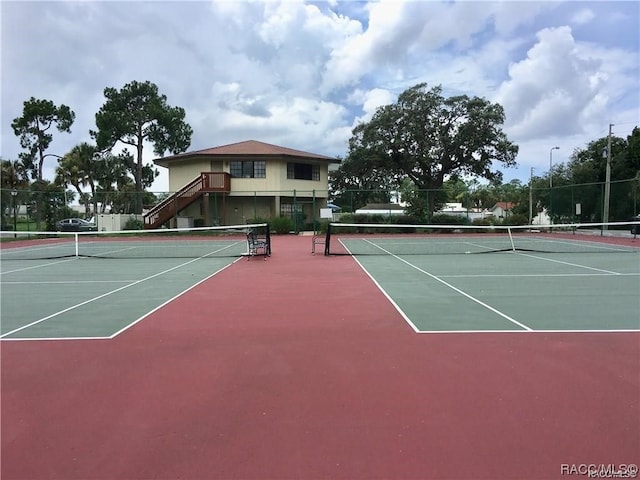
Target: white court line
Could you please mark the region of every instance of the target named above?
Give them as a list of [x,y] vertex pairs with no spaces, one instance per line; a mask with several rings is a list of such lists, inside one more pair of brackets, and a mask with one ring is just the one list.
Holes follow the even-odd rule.
[[357,258],[357,257],[350,252],[347,246],[343,244],[340,239],[340,242],[346,250],[365,273],[368,276],[381,292],[394,307],[402,317],[408,324],[416,333],[421,333],[421,331],[410,319],[393,299],[384,289],[378,282],[367,270]]
[[109,340],[111,337],[90,337],[83,336],[79,337],[35,337],[5,338],[1,338],[2,342],[23,342],[27,341],[31,342],[36,341],[58,341],[81,340]]
[[58,281],[3,281],[2,284],[5,285],[34,285],[38,284],[40,285],[59,284],[67,284],[76,285],[89,284],[112,283],[124,283],[136,281],[130,279],[122,280],[80,280]]
[[533,331],[533,329],[489,305],[476,298],[456,287],[436,276],[424,270],[381,247],[365,239],[370,244],[404,263],[444,285],[474,302],[491,311],[499,316],[520,327],[527,331]]
[[88,304],[144,282],[188,265],[232,246],[230,245],[220,249],[176,266],[146,277],[100,295],[62,310],[20,327],[0,335],[0,340],[6,337],[60,315]]
[[70,258],[53,262],[50,262],[43,264],[12,270],[1,272],[0,271],[0,275],[11,273],[15,273],[33,269],[47,267],[52,265],[56,265],[62,263],[79,260],[77,256],[72,258]]
[[621,275],[620,273],[588,266],[569,262],[558,260],[548,258],[530,254],[526,254],[521,252],[514,252],[518,255],[554,263],[557,263],[595,271],[602,272],[613,275]]
[[440,278],[508,278],[516,278],[539,277],[545,278],[556,277],[613,277],[636,276],[640,276],[640,273],[602,273],[590,273],[558,274],[462,274],[440,275]]
[[231,263],[224,266],[186,289],[140,317],[128,325],[127,325],[120,330],[116,332],[108,338],[114,338],[132,327],[144,319],[151,315],[176,299],[188,292],[202,283],[208,280],[232,265],[243,258],[238,258]]
[[[528,331],[522,330],[421,330],[416,333],[437,334],[470,334],[495,333],[516,334],[530,333]],[[545,329],[543,330],[534,330],[533,333],[640,333],[640,329],[609,329],[605,330],[599,329],[577,329],[573,330],[567,329],[563,329],[553,330]]]

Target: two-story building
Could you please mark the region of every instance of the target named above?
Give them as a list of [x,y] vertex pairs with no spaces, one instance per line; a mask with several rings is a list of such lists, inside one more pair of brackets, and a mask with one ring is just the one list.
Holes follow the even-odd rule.
[[310,222],[317,218],[319,209],[326,206],[328,193],[328,172],[330,163],[339,163],[338,159],[252,140],[154,159],[155,165],[168,168],[171,195],[146,213],[144,217],[145,228],[158,228],[164,225],[175,226],[178,216],[199,219],[203,225],[228,225],[243,224],[257,218],[266,219],[281,216],[291,216],[299,223]]

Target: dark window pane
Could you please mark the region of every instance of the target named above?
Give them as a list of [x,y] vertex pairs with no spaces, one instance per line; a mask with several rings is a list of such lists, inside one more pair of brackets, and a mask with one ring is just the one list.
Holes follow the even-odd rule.
[[320,180],[320,170],[318,165],[305,164],[299,163],[287,163],[287,179],[308,180]]
[[233,161],[231,162],[230,163],[230,175],[237,178],[242,176],[242,162],[238,161]]
[[257,178],[266,178],[266,162],[264,161],[255,161],[254,164],[254,177]]

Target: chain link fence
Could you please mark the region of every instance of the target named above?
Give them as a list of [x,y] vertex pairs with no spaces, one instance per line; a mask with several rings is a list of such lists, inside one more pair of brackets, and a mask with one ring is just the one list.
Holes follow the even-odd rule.
[[[489,198],[482,198],[478,191],[453,192],[449,190],[416,190],[412,192],[412,198],[406,212],[429,222],[437,213],[447,213],[441,209],[447,203],[455,202],[472,218],[500,203],[508,216],[517,216],[518,223],[525,224],[540,213],[553,223],[588,222],[603,222],[606,190],[604,182],[572,185],[559,185],[552,188],[542,187],[535,183],[532,189],[525,185],[506,192],[496,189],[484,188],[492,193]],[[100,192],[95,195],[51,188],[39,192],[32,184],[30,189],[0,189],[2,230],[25,229],[55,230],[55,223],[64,218],[74,217],[89,218],[102,213],[134,214],[136,206],[136,192]],[[251,219],[270,217],[291,219],[291,230],[315,229],[319,219],[320,208],[326,207],[327,201],[332,202],[341,213],[353,213],[367,205],[397,203],[404,201],[400,192],[379,190],[347,190],[337,193],[324,190],[294,191],[276,191],[234,192],[227,196],[226,204],[216,197],[212,202],[213,215],[223,219],[222,209],[234,210],[233,200],[243,198],[244,211],[242,218]],[[610,182],[608,222],[627,221],[640,212],[640,179]],[[144,206],[150,207],[171,196],[171,192],[144,192]],[[265,210],[261,205],[278,197],[279,211]]]

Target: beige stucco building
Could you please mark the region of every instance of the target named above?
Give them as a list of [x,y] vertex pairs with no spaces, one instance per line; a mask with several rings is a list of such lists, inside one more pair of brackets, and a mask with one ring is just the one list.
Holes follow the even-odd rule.
[[328,175],[329,165],[340,161],[334,158],[252,140],[154,159],[155,165],[168,168],[171,196],[152,208],[144,215],[145,228],[156,228],[166,225],[175,226],[178,218],[202,219],[198,223],[205,225],[230,225],[243,224],[256,219],[268,219],[280,216],[290,216],[298,223],[310,222],[317,218],[319,209],[326,206],[328,191]]

